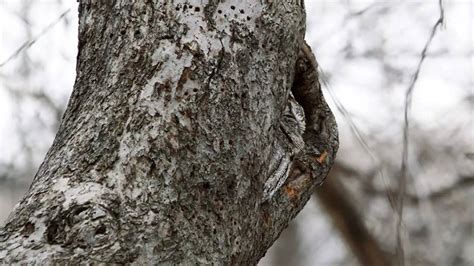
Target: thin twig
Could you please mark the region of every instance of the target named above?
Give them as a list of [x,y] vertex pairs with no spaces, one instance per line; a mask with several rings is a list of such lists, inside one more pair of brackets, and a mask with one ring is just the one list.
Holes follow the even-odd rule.
[[[436,202],[444,200],[448,197],[457,193],[460,193],[460,191],[471,189],[474,185],[474,176],[460,176],[460,179],[451,185],[432,192],[426,195],[420,196],[408,193],[407,192],[405,196],[405,200],[407,204],[418,204],[422,201]],[[383,190],[378,189],[369,183],[364,183],[363,191],[368,195],[376,197],[389,195],[391,197],[397,196],[400,191],[391,189],[387,190],[383,189]]]
[[348,123],[351,129],[351,130],[358,141],[363,148],[370,156],[373,156],[373,153],[365,140],[364,136],[363,135],[353,120],[349,112],[339,100],[333,91],[327,80],[325,73],[319,64],[319,71],[321,75],[321,80],[323,84],[326,88],[330,95],[330,96],[335,104],[338,111],[341,113]]
[[327,80],[326,75],[320,64],[319,65],[319,71],[321,75],[320,79],[322,83],[328,91],[331,98],[335,104],[337,109],[342,115],[349,125],[351,131],[354,135],[361,146],[366,152],[368,154],[372,161],[376,166],[376,170],[381,179],[386,189],[388,187],[382,167],[380,167],[380,162],[377,158],[375,154],[372,150],[367,143],[366,138],[356,125],[349,112],[336,96],[332,88]]
[[26,50],[28,49],[34,44],[43,36],[48,32],[57,24],[69,13],[71,9],[68,9],[62,13],[58,18],[47,26],[36,36],[31,39],[30,39],[25,42],[12,54],[4,61],[0,64],[0,68],[7,64],[9,62],[17,57],[21,52]]
[[410,83],[405,95],[404,121],[403,136],[403,147],[401,169],[401,175],[399,181],[397,208],[398,217],[397,226],[397,253],[398,265],[404,265],[404,252],[401,234],[401,230],[403,217],[403,212],[404,200],[406,192],[406,183],[408,171],[408,156],[409,134],[409,112],[411,107],[413,91],[419,76],[420,71],[427,54],[427,52],[439,28],[443,24],[444,18],[444,10],[442,0],[438,1],[440,13],[439,17],[433,26],[428,39],[421,53],[420,59],[416,68],[416,70]]

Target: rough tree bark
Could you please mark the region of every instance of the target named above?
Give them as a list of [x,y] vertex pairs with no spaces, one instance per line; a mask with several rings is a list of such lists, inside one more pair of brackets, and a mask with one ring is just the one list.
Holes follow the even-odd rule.
[[[319,86],[315,60],[304,42],[305,18],[303,0],[246,0],[208,1],[204,0],[106,1],[79,1],[79,48],[76,83],[56,139],[36,175],[29,191],[0,230],[0,263],[76,263],[80,262],[193,264],[198,263],[239,264],[256,263],[309,198],[314,187],[322,182],[333,162],[338,145],[335,121],[324,100]],[[280,147],[291,146],[291,139],[281,124],[290,99],[290,90],[304,110],[306,128],[303,135],[304,147],[293,154]],[[285,183],[277,186],[274,193],[266,194],[264,189],[269,179],[282,170],[281,166],[287,157],[289,162],[283,176]]]

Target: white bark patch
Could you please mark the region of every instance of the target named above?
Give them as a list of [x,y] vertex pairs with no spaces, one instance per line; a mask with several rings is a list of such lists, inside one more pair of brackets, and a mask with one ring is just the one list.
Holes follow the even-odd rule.
[[111,60],[110,67],[110,71],[109,76],[107,79],[107,83],[109,86],[113,86],[117,83],[118,79],[118,74],[123,67],[124,57],[123,53],[122,55],[121,53],[115,60]]
[[[175,73],[180,73],[185,67],[189,67],[191,64],[192,56],[185,52],[177,48],[175,43],[169,40],[162,40],[157,44],[157,48],[154,52],[152,56],[152,64],[155,65],[161,63],[165,65],[160,71],[156,77],[155,75],[156,80],[155,81],[163,83],[169,81],[175,83],[179,80],[179,76]],[[184,53],[178,59],[178,52]],[[148,95],[151,95],[150,91],[148,91]]]
[[256,20],[261,14],[263,10],[263,6],[260,2],[262,1],[248,1],[235,0],[229,1],[220,2],[217,9],[217,12],[214,16],[215,21],[216,19],[217,30],[225,32],[228,36],[233,35],[230,28],[231,22],[245,24],[250,31],[255,31],[256,27]]
[[[163,67],[156,76],[149,80],[149,81],[142,91],[139,98],[140,106],[146,108],[149,114],[153,116],[158,113],[162,116],[165,121],[169,121],[176,112],[176,111],[180,110],[181,104],[180,102],[176,100],[176,87],[181,75],[177,75],[176,73],[182,73],[186,67],[190,67],[192,62],[193,56],[187,52],[182,51],[180,56],[177,54],[179,50],[176,45],[168,40],[162,40],[158,45],[152,57],[153,65],[159,64],[163,64]],[[162,97],[158,98],[158,100],[153,98],[156,84],[170,87],[171,91],[171,100],[167,101]],[[183,90],[187,90],[190,86],[194,86],[195,84],[186,82],[183,87]]]
[[[114,167],[107,175],[108,179],[107,180],[112,184],[108,184],[110,185],[114,184],[116,188],[116,193],[122,198],[124,198],[124,194],[126,193],[124,189],[124,185],[126,181],[122,168],[122,164],[124,163],[126,159],[126,155],[125,154],[121,154],[120,156],[119,154],[119,160],[115,163]],[[120,145],[121,150],[124,146],[125,145]]]
[[222,45],[218,38],[210,36],[217,34],[213,29],[208,29],[206,19],[204,12],[204,6],[208,4],[208,1],[177,1],[177,5],[188,3],[192,4],[193,8],[189,11],[179,13],[177,21],[187,28],[186,35],[181,38],[181,44],[190,44],[189,47],[196,52],[199,48],[203,52],[206,58],[216,57],[222,47]]
[[61,177],[53,181],[54,183],[52,189],[60,192],[64,192],[68,190],[68,184],[69,180],[70,179]]
[[185,115],[183,115],[179,113],[176,114],[176,115],[180,124],[180,125],[184,127],[190,131],[192,130],[192,126],[191,119]]
[[44,219],[38,219],[33,217],[33,218],[30,219],[31,224],[35,225],[34,226],[34,230],[33,233],[29,235],[28,240],[28,241],[33,242],[37,242],[43,239],[45,233],[47,228],[44,222]]
[[68,209],[71,203],[75,203],[79,205],[83,204],[89,201],[96,202],[100,195],[104,194],[105,190],[103,185],[96,183],[89,182],[85,183],[81,183],[74,187],[69,188],[64,192],[65,200],[62,206],[66,209]]

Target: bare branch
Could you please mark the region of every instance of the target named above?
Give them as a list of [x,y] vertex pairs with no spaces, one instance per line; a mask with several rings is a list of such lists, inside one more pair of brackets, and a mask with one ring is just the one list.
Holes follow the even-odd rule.
[[339,164],[335,164],[325,185],[318,189],[315,194],[329,216],[332,220],[335,227],[340,233],[343,239],[361,265],[368,266],[391,265],[390,255],[383,250],[380,245],[372,235],[365,225],[361,216],[352,202],[349,194],[344,187],[343,183],[339,181],[339,178],[345,175],[354,173],[352,169]]
[[[433,202],[442,200],[451,195],[452,195],[460,190],[471,188],[474,186],[474,176],[461,176],[459,180],[449,186],[433,192],[424,196],[419,196],[408,193],[406,193],[404,197],[406,202],[410,204],[418,204],[419,202],[424,200]],[[397,190],[390,189],[388,190],[380,190],[372,186],[368,185],[363,188],[366,193],[373,196],[387,196],[392,199],[401,193]]]
[[38,35],[33,38],[28,40],[22,44],[19,48],[4,61],[0,64],[0,68],[4,66],[9,62],[17,57],[21,52],[26,50],[28,49],[34,44],[43,36],[47,33],[57,24],[69,13],[71,9],[68,9],[62,13],[56,20],[51,23],[41,31]]
[[420,59],[419,61],[412,79],[406,92],[405,99],[404,117],[403,140],[403,146],[401,170],[401,175],[399,181],[399,191],[397,203],[397,211],[398,215],[397,228],[397,256],[399,265],[404,265],[404,254],[403,245],[401,237],[401,230],[403,215],[403,208],[406,189],[406,182],[408,171],[408,156],[409,134],[409,111],[411,107],[413,91],[419,76],[421,69],[421,67],[426,57],[427,52],[438,29],[443,24],[444,18],[444,12],[442,0],[439,0],[439,10],[440,12],[439,17],[433,26],[428,39],[421,53]]

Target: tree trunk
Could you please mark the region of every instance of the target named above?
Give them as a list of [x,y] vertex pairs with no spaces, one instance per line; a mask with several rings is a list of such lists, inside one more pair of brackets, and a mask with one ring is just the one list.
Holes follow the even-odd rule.
[[[98,263],[241,264],[256,263],[309,198],[314,187],[322,182],[331,167],[338,146],[336,125],[320,91],[314,58],[304,42],[305,20],[303,1],[239,0],[215,1],[167,0],[143,1],[79,1],[79,48],[76,83],[57,136],[37,174],[29,191],[0,230],[0,263]],[[302,107],[305,114],[297,114]]]

